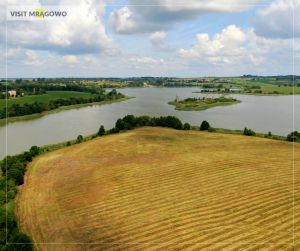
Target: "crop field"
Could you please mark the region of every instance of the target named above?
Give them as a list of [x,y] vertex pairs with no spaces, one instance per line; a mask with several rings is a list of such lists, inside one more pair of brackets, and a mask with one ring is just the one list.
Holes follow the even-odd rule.
[[31,236],[38,249],[45,250],[251,250],[300,250],[300,196],[299,191],[300,169],[300,144],[295,144],[293,161],[293,143],[247,136],[193,131],[179,131],[163,128],[146,128],[98,138],[39,156],[29,165],[24,185],[18,195],[16,210],[21,229]]
[[[7,105],[10,106],[14,104],[19,104],[21,105],[26,103],[28,104],[36,102],[47,103],[51,100],[59,99],[59,98],[63,99],[67,99],[73,97],[77,98],[80,97],[85,98],[89,98],[94,96],[93,94],[84,92],[68,91],[48,91],[47,93],[39,95],[33,95],[15,98],[8,99]],[[0,110],[6,107],[6,100],[4,99],[0,99]]]

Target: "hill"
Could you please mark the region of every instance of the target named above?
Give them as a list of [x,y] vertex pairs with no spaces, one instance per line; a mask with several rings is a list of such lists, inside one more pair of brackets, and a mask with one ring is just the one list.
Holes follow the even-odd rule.
[[145,127],[124,133],[99,138],[39,156],[29,165],[25,182],[17,199],[17,213],[21,229],[31,236],[40,250],[206,250],[293,250],[293,225],[295,232],[295,250],[300,248],[299,168],[300,158],[300,145],[295,145],[295,196],[293,201],[293,143],[236,135],[190,131],[180,131],[162,128],[149,128]]

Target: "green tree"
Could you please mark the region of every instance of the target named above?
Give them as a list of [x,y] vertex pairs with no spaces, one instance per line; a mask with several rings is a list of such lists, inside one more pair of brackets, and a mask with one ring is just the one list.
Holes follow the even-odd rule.
[[3,205],[6,203],[6,192],[1,190],[0,191],[0,204]]
[[294,142],[300,141],[300,132],[296,131],[293,132],[290,133],[290,135],[289,133],[286,139],[287,141]]
[[200,130],[203,131],[208,130],[210,128],[210,124],[205,120],[201,123],[200,128]]
[[103,136],[105,133],[105,129],[103,125],[101,125],[97,134],[99,135],[97,136]]
[[190,130],[191,128],[190,124],[188,123],[184,123],[183,128],[183,130]]
[[78,135],[77,140],[77,141],[75,142],[80,143],[83,141],[83,136],[82,135]]
[[124,130],[125,128],[125,121],[124,123],[123,119],[119,119],[116,121],[115,128],[117,128],[120,132],[120,130]]
[[18,232],[13,232],[10,237],[9,240],[10,243],[20,243],[16,245],[11,244],[7,245],[7,247],[3,250],[10,251],[29,251],[33,250],[33,245],[31,239],[26,235],[22,233]]
[[246,127],[245,126],[243,133],[244,135],[249,136],[254,136],[256,134],[253,130],[249,129]]

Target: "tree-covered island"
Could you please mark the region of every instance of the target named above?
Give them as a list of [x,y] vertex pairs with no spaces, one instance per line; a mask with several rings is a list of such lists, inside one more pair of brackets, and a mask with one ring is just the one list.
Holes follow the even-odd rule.
[[240,103],[241,101],[231,97],[225,97],[221,96],[223,97],[211,98],[204,97],[200,98],[188,98],[181,100],[179,100],[177,96],[174,100],[169,102],[168,104],[173,105],[174,105],[176,110],[190,111],[194,111],[205,110],[213,107],[230,105]]

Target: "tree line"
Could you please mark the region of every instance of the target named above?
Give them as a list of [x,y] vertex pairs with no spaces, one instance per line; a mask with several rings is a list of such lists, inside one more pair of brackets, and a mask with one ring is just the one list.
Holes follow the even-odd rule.
[[[33,245],[31,239],[26,235],[19,230],[17,222],[15,217],[13,205],[13,200],[14,200],[18,190],[18,186],[24,184],[24,175],[26,171],[27,164],[36,156],[40,153],[40,149],[36,146],[32,146],[30,150],[18,155],[12,156],[8,156],[2,160],[0,164],[1,168],[2,174],[0,178],[0,251],[12,251],[21,250],[26,251],[33,250]],[[17,245],[10,244],[8,243],[21,243]],[[7,237],[7,243],[6,240],[6,235]]]
[[108,100],[119,99],[125,97],[123,94],[115,92],[117,90],[113,90],[107,94],[98,95],[94,97],[89,98],[77,97],[72,97],[68,99],[59,99],[51,100],[47,103],[42,102],[26,103],[21,105],[19,104],[14,104],[9,107],[0,110],[0,119],[6,118],[6,113],[8,113],[8,117],[12,117],[28,115],[40,113],[42,112],[56,109],[62,106],[67,106],[79,104],[84,104],[88,103],[99,102]]
[[[68,91],[85,92],[93,94],[99,94],[101,95],[105,93],[105,91],[102,86],[95,84],[84,84],[80,82],[56,82],[58,81],[50,82],[37,81],[33,80],[32,81],[26,80],[18,79],[13,82],[9,82],[5,83],[0,81],[0,99],[6,99],[6,91],[12,90],[16,90],[17,96],[38,95],[44,94],[48,91]],[[9,94],[8,97],[9,99]]]

